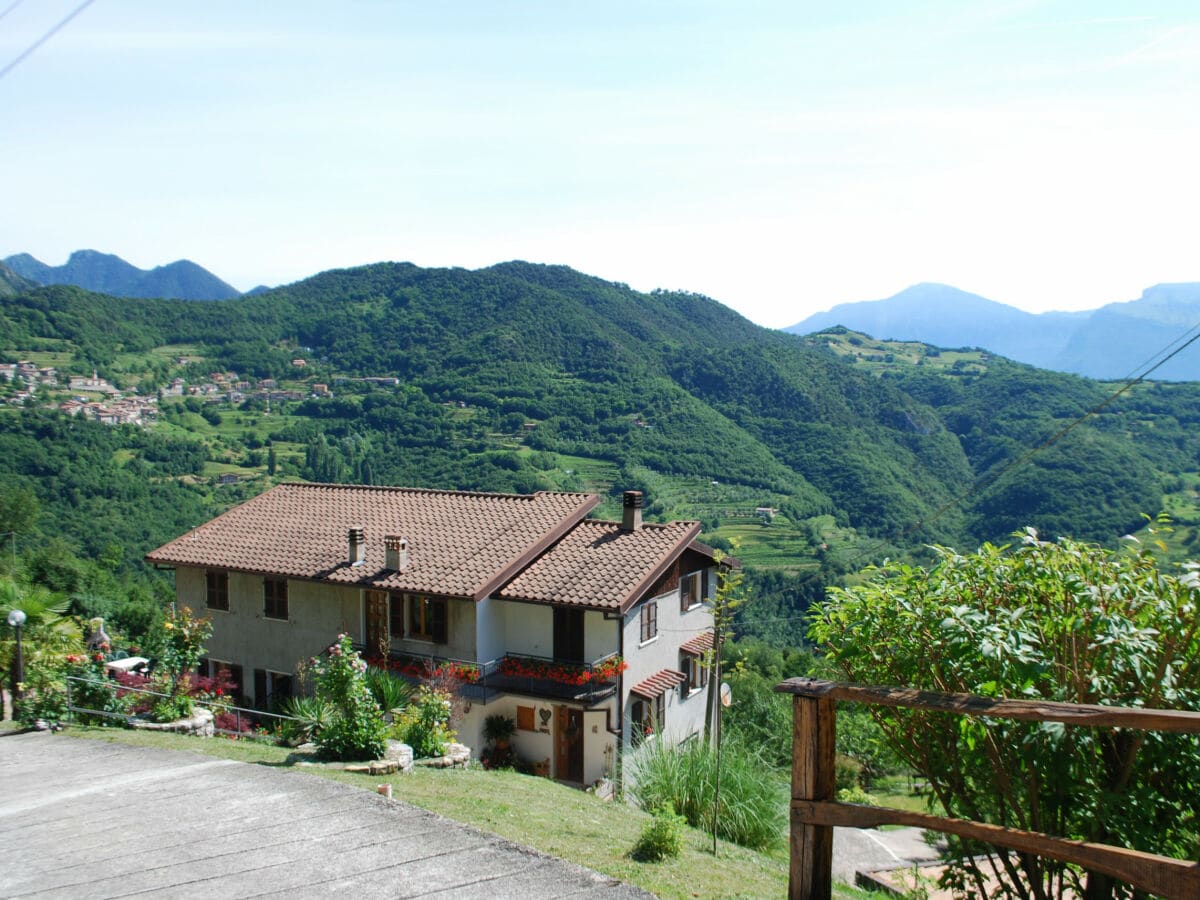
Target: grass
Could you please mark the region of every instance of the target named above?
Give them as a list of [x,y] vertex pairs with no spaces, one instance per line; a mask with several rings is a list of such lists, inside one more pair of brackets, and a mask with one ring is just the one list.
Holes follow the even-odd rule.
[[[599,801],[592,795],[550,781],[505,771],[419,769],[408,775],[371,777],[320,766],[302,766],[297,770],[371,790],[384,783],[393,784],[393,797],[632,884],[663,897],[778,897],[787,894],[787,850],[763,854],[720,841],[715,859],[711,852],[711,837],[700,830],[685,828],[683,852],[678,858],[656,863],[636,863],[627,856],[651,816],[623,803]],[[72,726],[64,734],[77,738],[201,753],[253,764],[282,767],[292,766],[288,749],[258,742],[208,739],[107,728]],[[861,899],[870,895],[845,885],[836,885],[835,897]]]

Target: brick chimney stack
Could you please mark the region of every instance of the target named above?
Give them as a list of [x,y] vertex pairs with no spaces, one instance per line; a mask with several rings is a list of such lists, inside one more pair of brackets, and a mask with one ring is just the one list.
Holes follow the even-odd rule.
[[642,525],[642,516],[643,496],[641,492],[632,490],[623,492],[623,510],[621,530],[627,532],[639,531]]
[[408,567],[409,563],[408,539],[393,535],[385,536],[385,567],[392,571],[403,571]]

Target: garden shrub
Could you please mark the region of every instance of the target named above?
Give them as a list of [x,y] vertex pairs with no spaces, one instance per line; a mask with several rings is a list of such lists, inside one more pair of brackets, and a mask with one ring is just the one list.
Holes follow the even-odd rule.
[[331,720],[316,734],[315,740],[323,757],[340,760],[360,760],[381,758],[386,750],[386,728],[381,711],[371,695],[364,678],[367,664],[353,648],[350,636],[341,634],[325,655],[310,662],[310,670],[315,679],[317,697],[333,709]]
[[683,842],[683,829],[687,822],[683,816],[677,815],[673,807],[669,804],[654,811],[652,820],[645,826],[630,853],[631,858],[640,862],[649,862],[678,857],[682,850]]
[[[66,674],[82,680],[70,681],[70,696],[73,707],[96,711],[92,713],[76,712],[74,720],[81,723],[99,725],[123,725],[127,705],[121,697],[118,684],[107,675],[103,653],[93,651],[87,654],[69,654],[66,658],[67,666]],[[115,715],[102,715],[108,712]]]
[[452,709],[451,697],[445,692],[424,684],[419,688],[415,699],[396,717],[392,732],[396,737],[411,746],[415,758],[427,758],[444,756],[446,745],[456,737],[449,725]]

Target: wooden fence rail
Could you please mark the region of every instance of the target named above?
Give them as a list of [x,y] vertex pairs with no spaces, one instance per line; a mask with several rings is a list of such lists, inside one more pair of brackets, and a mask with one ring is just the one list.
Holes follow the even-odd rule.
[[793,695],[793,746],[789,894],[790,898],[829,898],[832,891],[832,843],[834,826],[867,828],[887,824],[909,825],[956,835],[1073,864],[1114,877],[1139,889],[1174,900],[1200,900],[1200,864],[1108,845],[1077,841],[971,821],[835,801],[835,702],[842,701],[1027,721],[1060,722],[1073,725],[1200,733],[1200,712],[1127,708],[991,698],[794,678],[777,685],[775,691]]

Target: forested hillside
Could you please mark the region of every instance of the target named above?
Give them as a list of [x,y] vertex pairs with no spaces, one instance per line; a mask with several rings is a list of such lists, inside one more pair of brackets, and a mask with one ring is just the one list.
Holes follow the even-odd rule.
[[[143,553],[231,502],[282,477],[490,490],[589,489],[616,496],[623,487],[647,490],[649,516],[700,518],[713,543],[739,539],[767,594],[811,597],[827,581],[882,555],[914,550],[931,541],[970,546],[1030,523],[1051,533],[1111,542],[1161,508],[1165,485],[1181,486],[1197,468],[1194,385],[1147,386],[1113,404],[1024,467],[1010,465],[1106,396],[1110,387],[977,354],[969,363],[935,349],[909,350],[845,333],[804,338],[759,328],[713,300],[694,294],[637,292],[560,267],[509,263],[477,271],[384,264],[328,273],[258,295],[211,303],[111,298],[70,287],[39,288],[4,299],[0,308],[0,361],[31,359],[68,375],[97,373],[125,390],[160,396],[160,417],[144,428],[75,421],[51,410],[65,394],[43,387],[0,415],[0,473],[9,487],[34,493],[40,517],[34,528],[92,556],[120,553],[116,569],[134,568]],[[232,374],[239,387],[207,392],[215,373]],[[251,387],[266,380],[287,389],[275,400]]]

